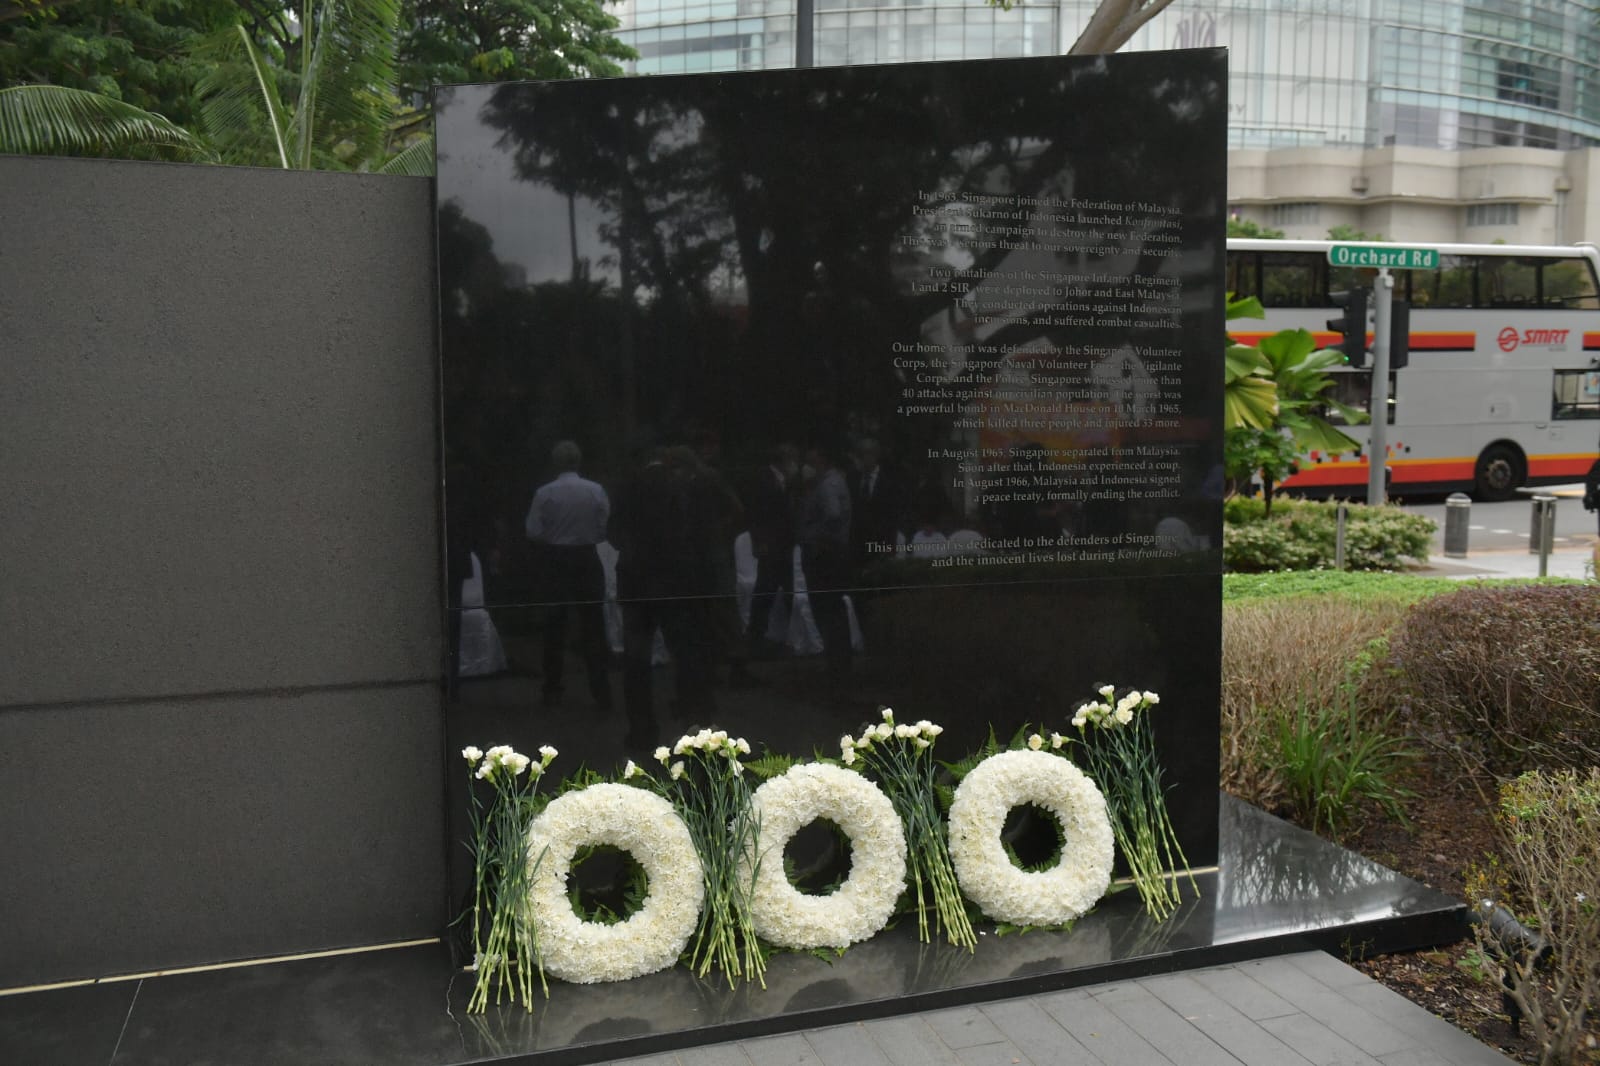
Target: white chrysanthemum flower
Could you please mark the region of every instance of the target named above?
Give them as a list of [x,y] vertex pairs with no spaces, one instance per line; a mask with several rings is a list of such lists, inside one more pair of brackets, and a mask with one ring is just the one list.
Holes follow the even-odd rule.
[[[800,949],[823,947],[842,948],[872,936],[885,926],[906,883],[906,846],[903,824],[880,786],[860,775],[825,764],[798,765],[757,787],[750,803],[760,830],[756,853],[742,856],[741,879],[755,876],[750,911],[757,933],[777,945]],[[835,822],[851,841],[851,873],[835,891],[825,896],[800,893],[789,881],[783,866],[783,850],[796,833],[821,817]]]
[[[984,760],[964,777],[951,804],[948,823],[950,854],[962,892],[994,920],[1023,925],[1060,925],[1088,911],[1103,895],[1110,884],[1114,851],[1113,835],[1103,796],[1093,782],[1067,760],[1043,752],[1005,751]],[[1064,840],[1060,860],[1054,869],[1031,873],[1015,866],[999,838],[1008,812],[1015,807],[1032,803],[1056,816]]]
[[468,762],[469,766],[475,766],[483,757],[483,752],[478,748],[474,746],[468,746],[462,749],[462,756]]
[[1028,749],[1034,751],[1039,751],[1043,748],[1044,742],[1044,738],[1039,734],[1036,733],[1029,736],[1026,741]]
[[679,780],[685,775],[685,764],[681,759],[671,764],[669,771],[670,777],[674,780]]
[[672,752],[665,746],[658,746],[653,753],[655,759],[665,766],[670,760]]
[[[536,861],[531,890],[531,911],[545,970],[557,977],[577,984],[623,980],[661,970],[675,963],[695,931],[704,899],[703,875],[689,830],[667,800],[648,790],[606,782],[554,798],[528,830],[530,862]],[[649,890],[636,912],[614,925],[584,921],[575,912],[567,895],[567,879],[579,847],[607,845],[631,854],[645,872]]]

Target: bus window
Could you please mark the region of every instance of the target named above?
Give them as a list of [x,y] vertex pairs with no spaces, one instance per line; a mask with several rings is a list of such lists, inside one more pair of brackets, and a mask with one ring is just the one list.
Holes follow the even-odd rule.
[[1600,370],[1556,370],[1554,374],[1554,392],[1553,415],[1554,419],[1600,419]]
[[1414,308],[1450,309],[1470,308],[1474,306],[1474,286],[1475,262],[1471,257],[1443,255],[1436,271],[1411,271],[1411,301]]
[[[1375,271],[1368,269],[1329,265],[1327,286],[1330,292],[1346,292],[1355,289],[1372,290]],[[1400,295],[1398,288],[1395,295]]]
[[1538,304],[1538,260],[1485,256],[1478,259],[1478,306],[1495,308],[1534,306]]
[[[1372,371],[1368,370],[1335,371],[1330,374],[1334,382],[1331,391],[1331,399],[1370,416]],[[1342,417],[1335,408],[1322,406],[1315,412],[1333,425],[1340,426],[1366,423],[1365,419],[1358,423],[1352,423]],[[1389,387],[1388,424],[1394,424],[1397,393],[1396,373],[1392,370],[1389,374]]]
[[1259,266],[1260,254],[1255,252],[1232,252],[1227,255],[1227,268],[1226,291],[1236,298],[1259,296]]
[[1597,292],[1595,279],[1587,259],[1573,259],[1569,260],[1547,260],[1543,262],[1541,289],[1545,306],[1575,309],[1600,309],[1600,296]]
[[1317,253],[1274,253],[1262,257],[1261,298],[1264,307],[1297,308],[1328,306],[1326,277],[1327,257]]

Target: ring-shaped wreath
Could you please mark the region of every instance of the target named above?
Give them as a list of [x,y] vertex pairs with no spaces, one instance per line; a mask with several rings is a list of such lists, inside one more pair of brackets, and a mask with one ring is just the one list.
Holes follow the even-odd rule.
[[[633,786],[603,782],[555,798],[533,822],[528,832],[529,862],[536,864],[531,892],[531,913],[543,966],[552,975],[575,984],[624,980],[662,970],[677,961],[696,928],[705,895],[701,867],[687,826],[666,799]],[[577,915],[567,895],[567,880],[579,847],[609,845],[632,855],[648,876],[648,891],[638,910],[614,925],[587,921]]]
[[[964,777],[956,791],[948,816],[949,850],[962,892],[994,920],[1019,925],[1051,926],[1064,924],[1091,909],[1109,887],[1114,855],[1113,835],[1104,798],[1094,783],[1065,758],[1048,752],[1020,750],[999,753],[982,761]],[[1001,832],[1010,809],[1030,802],[1055,816],[1064,838],[1057,866],[1040,872],[1023,871],[1012,862],[1001,840]]]
[[[880,786],[856,773],[830,764],[802,764],[764,783],[754,791],[751,803],[759,824],[756,865],[751,852],[742,857],[741,876],[749,878],[752,865],[756,866],[751,915],[757,933],[778,946],[800,949],[827,947],[839,949],[873,936],[885,926],[905,885],[906,847],[903,823]],[[820,818],[836,823],[851,842],[851,867],[848,876],[831,895],[811,895],[799,891],[789,880],[783,865],[784,848],[803,827]]]

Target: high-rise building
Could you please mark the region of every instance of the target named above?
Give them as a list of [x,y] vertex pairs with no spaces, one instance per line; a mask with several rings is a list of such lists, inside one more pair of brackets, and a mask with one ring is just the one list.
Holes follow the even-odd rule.
[[[1221,46],[1230,49],[1230,196],[1236,216],[1301,237],[1322,237],[1335,225],[1399,239],[1559,243],[1600,236],[1600,13],[1584,0],[1177,0],[1124,46],[1129,50]],[[1065,53],[1097,5],[1091,0],[1020,1],[1008,10],[968,0],[814,0],[813,48],[817,65],[1030,56]],[[633,71],[642,74],[788,67],[795,62],[797,0],[622,0],[620,37],[640,52]]]

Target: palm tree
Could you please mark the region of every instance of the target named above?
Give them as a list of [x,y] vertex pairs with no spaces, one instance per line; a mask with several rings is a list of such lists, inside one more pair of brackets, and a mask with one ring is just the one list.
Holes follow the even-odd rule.
[[273,25],[237,23],[210,35],[196,50],[213,65],[195,88],[200,99],[201,133],[185,130],[161,116],[99,94],[57,86],[23,86],[0,90],[0,152],[189,159],[297,169],[371,170],[418,175],[432,174],[432,143],[402,111],[394,91],[399,0],[303,0],[297,17],[275,7],[267,17]]
[[51,155],[138,157],[202,161],[214,160],[216,154],[198,137],[162,116],[116,99],[88,91],[52,85],[24,85],[0,89],[0,153]]
[[[1254,348],[1228,340],[1224,392],[1224,461],[1229,477],[1237,483],[1259,472],[1263,479],[1266,507],[1270,514],[1273,485],[1286,476],[1299,456],[1318,450],[1333,454],[1356,449],[1359,445],[1318,413],[1325,409],[1335,411],[1349,423],[1362,421],[1366,416],[1329,396],[1335,382],[1328,370],[1343,363],[1343,354],[1336,349],[1319,349],[1312,334],[1302,329],[1286,330],[1262,338]],[[1265,317],[1259,302],[1254,297],[1228,303],[1227,318]]]
[[303,0],[297,19],[282,9],[272,16],[281,22],[259,41],[242,23],[219,32],[201,44],[202,53],[215,64],[197,86],[205,131],[225,162],[299,169],[373,170],[418,174],[432,173],[432,141],[421,137],[395,151],[396,134],[403,125],[394,88],[399,0]]

